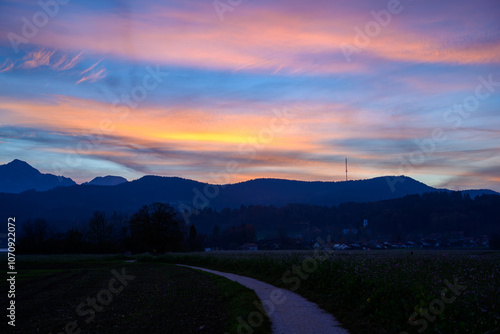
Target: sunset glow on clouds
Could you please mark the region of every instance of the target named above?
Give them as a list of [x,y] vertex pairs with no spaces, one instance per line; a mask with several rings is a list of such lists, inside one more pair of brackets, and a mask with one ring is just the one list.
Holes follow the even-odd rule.
[[[325,1],[244,1],[224,11],[214,8],[214,1],[131,1],[71,2],[43,7],[36,1],[8,1],[0,3],[0,164],[21,158],[46,173],[61,174],[82,183],[98,175],[121,175],[131,180],[149,174],[184,177],[214,183],[237,182],[261,176],[306,180],[343,180],[345,156],[349,159],[350,178],[355,179],[406,174],[432,186],[456,189],[485,187],[500,191],[500,5],[499,1]],[[225,173],[228,162],[238,164],[238,172]]]

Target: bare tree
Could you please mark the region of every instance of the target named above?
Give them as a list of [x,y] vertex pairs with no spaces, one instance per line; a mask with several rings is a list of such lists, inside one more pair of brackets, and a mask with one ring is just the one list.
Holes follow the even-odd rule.
[[92,243],[96,244],[100,247],[110,244],[112,240],[113,231],[113,227],[111,223],[107,220],[105,212],[95,211],[92,217],[89,222],[89,228],[88,235],[91,242]]

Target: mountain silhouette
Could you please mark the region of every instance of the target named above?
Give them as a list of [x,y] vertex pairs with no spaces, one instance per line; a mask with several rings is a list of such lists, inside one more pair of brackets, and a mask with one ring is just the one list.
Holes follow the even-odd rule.
[[89,185],[108,186],[114,186],[119,184],[128,182],[128,180],[122,177],[118,176],[113,176],[107,175],[109,176],[101,177],[97,177],[92,180],[89,182],[84,183],[81,185]]
[[0,192],[9,193],[20,193],[27,190],[45,191],[57,187],[71,186],[76,184],[73,180],[61,176],[57,176],[50,174],[43,174],[25,162],[17,159],[5,165],[0,165]]
[[[11,163],[0,167],[0,177],[3,188],[13,193],[0,193],[0,213],[11,216],[16,216],[19,221],[30,219],[43,218],[65,229],[77,223],[86,223],[95,210],[111,213],[115,211],[127,214],[135,212],[142,206],[157,202],[169,203],[182,212],[195,212],[206,207],[220,210],[224,208],[238,208],[242,205],[284,206],[291,203],[330,206],[348,202],[371,202],[399,198],[408,195],[442,191],[447,189],[437,189],[406,176],[399,176],[397,184],[394,177],[380,177],[364,180],[333,182],[312,182],[275,179],[258,179],[227,185],[214,185],[177,177],[146,176],[128,183],[124,178],[110,176],[102,178],[97,178],[86,184],[76,185],[72,180],[41,173],[24,162],[16,160]],[[473,197],[485,193],[496,193],[490,190],[472,190],[468,193]],[[23,183],[14,181],[22,178],[14,175],[23,175]],[[37,183],[38,178],[52,180]],[[34,189],[30,191],[19,192],[27,189]]]
[[[227,191],[222,191],[216,202],[218,207],[232,207],[249,204],[282,206],[291,203],[299,203],[321,205],[334,205],[346,202],[369,202],[402,197],[409,194],[419,194],[436,191],[437,189],[426,185],[409,177],[400,176],[400,181],[397,187],[391,188],[386,177],[379,177],[365,180],[330,182],[312,181],[298,181],[278,179],[257,179],[226,186]],[[242,202],[237,203],[238,199]]]

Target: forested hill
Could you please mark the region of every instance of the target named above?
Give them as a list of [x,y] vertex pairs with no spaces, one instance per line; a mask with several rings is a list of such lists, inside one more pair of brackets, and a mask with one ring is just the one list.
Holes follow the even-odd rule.
[[408,177],[401,177],[395,187],[391,189],[390,178],[381,177],[365,180],[341,182],[310,182],[274,179],[259,179],[221,186],[213,185],[176,177],[145,176],[137,180],[107,187],[88,184],[57,188],[42,192],[28,191],[18,194],[0,194],[0,212],[10,216],[16,216],[20,220],[43,218],[53,222],[57,225],[65,224],[70,226],[77,222],[87,221],[95,210],[110,212],[116,211],[127,214],[137,211],[141,206],[157,202],[168,203],[181,210],[195,211],[208,207],[216,209],[237,208],[243,205],[269,205],[280,206],[295,203],[329,206],[351,201],[368,202],[401,197],[410,194],[420,194],[437,190]]
[[[137,211],[140,207],[157,202],[168,203],[179,211],[197,212],[205,208],[220,209],[256,205],[281,207],[290,204],[302,204],[322,206],[331,206],[349,202],[373,202],[398,198],[408,195],[434,192],[438,190],[408,177],[381,177],[365,180],[338,182],[311,182],[275,179],[258,179],[239,183],[220,186],[174,177],[145,176],[140,179],[111,186],[101,186],[88,184],[54,188],[47,191],[28,191],[18,194],[0,193],[0,212],[5,220],[9,217],[16,217],[18,221],[41,218],[64,231],[78,223],[85,224],[96,210],[108,213],[118,212],[127,215]],[[475,191],[474,195],[492,191]]]
[[[443,191],[416,195],[409,195],[401,198],[367,203],[350,202],[330,207],[300,204],[290,204],[282,207],[268,206],[245,206],[235,209],[226,209],[218,211],[208,208],[191,217],[191,222],[196,225],[199,230],[210,232],[216,225],[220,227],[248,224],[254,224],[257,231],[266,231],[270,234],[308,232],[326,233],[339,236],[343,229],[358,229],[361,234],[365,231],[369,231],[373,234],[379,233],[404,236],[410,234],[419,234],[442,233],[461,231],[467,236],[489,234],[493,231],[500,229],[500,195],[484,195],[478,196],[473,199],[467,194],[459,192],[447,192]],[[365,229],[363,223],[366,218],[368,225]]]

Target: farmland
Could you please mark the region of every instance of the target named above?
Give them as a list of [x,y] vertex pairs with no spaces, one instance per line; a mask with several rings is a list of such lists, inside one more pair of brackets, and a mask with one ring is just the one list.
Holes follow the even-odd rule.
[[360,251],[346,252],[340,251],[260,252],[222,252],[184,255],[168,254],[151,260],[165,262],[190,264],[250,276],[299,293],[333,314],[353,333],[493,333],[500,329],[500,253],[488,251],[403,251]]
[[[13,333],[106,333],[214,333],[235,332],[238,325],[237,318],[255,310],[254,302],[258,299],[252,291],[221,277],[202,273],[186,268],[159,263],[137,262],[125,262],[122,256],[63,255],[59,256],[19,256],[19,266],[16,301],[18,317],[15,328],[7,328]],[[270,333],[270,325],[267,319],[262,327],[256,329],[255,333]],[[2,292],[7,284],[2,283]]]
[[[181,263],[249,276],[292,291],[304,296],[332,314],[352,333],[360,334],[383,333],[496,333],[500,327],[500,252],[481,250],[471,251],[457,250],[323,251],[235,251],[196,253],[170,253],[158,256],[145,254],[128,257],[103,255],[81,255],[19,256],[19,264],[17,305],[19,318],[15,333],[62,333],[66,327],[80,333],[136,333],[143,330],[149,333],[238,333],[238,317],[246,318],[256,307],[252,304],[257,298],[253,292],[223,278],[171,265]],[[253,333],[270,333],[270,324],[266,321],[263,326],[253,328]],[[95,307],[88,300],[97,300]],[[132,264],[123,260],[136,260]]]

